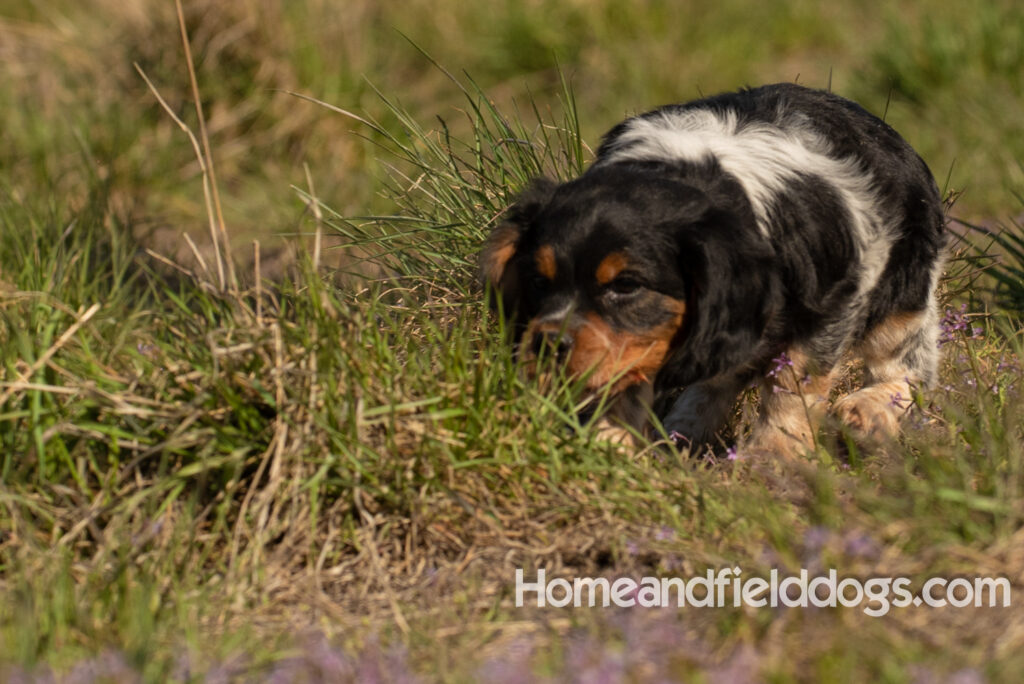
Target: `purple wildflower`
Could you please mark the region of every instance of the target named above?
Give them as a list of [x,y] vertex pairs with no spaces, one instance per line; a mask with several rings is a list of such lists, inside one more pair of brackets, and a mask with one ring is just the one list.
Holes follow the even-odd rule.
[[871,559],[877,558],[880,553],[879,544],[869,535],[852,531],[844,536],[843,540],[844,550],[846,554],[851,556]]
[[599,641],[591,637],[571,638],[566,649],[565,670],[574,674],[572,680],[581,684],[601,684],[624,681],[627,673],[624,654],[614,650],[609,650]]
[[1021,368],[1018,359],[1014,358],[1007,362],[1005,354],[1001,357],[997,367],[997,371],[1002,372],[1010,372],[1021,373]]
[[972,668],[964,668],[953,673],[945,681],[949,684],[981,684],[986,681],[984,676],[979,670]]
[[804,534],[804,545],[809,549],[817,551],[822,549],[831,540],[834,535],[830,529],[824,526],[816,525],[808,528]]
[[132,683],[142,681],[141,675],[129,665],[123,654],[112,651],[104,651],[93,659],[81,661],[75,664],[71,671],[61,681],[73,684],[106,681]]
[[792,360],[784,351],[777,358],[772,359],[773,367],[767,374],[767,377],[776,377],[787,367],[793,368],[794,364]]
[[968,339],[978,339],[982,337],[984,330],[980,327],[971,327],[968,320],[967,309],[967,304],[963,303],[958,312],[950,308],[945,309],[945,314],[940,324],[940,337],[938,342],[939,346],[954,341],[960,332]]
[[686,446],[690,446],[691,440],[682,434],[677,431],[673,431],[669,433],[668,438],[673,441],[676,447]]
[[739,647],[721,664],[706,670],[707,681],[713,684],[731,684],[737,682],[758,681],[757,675],[759,667],[757,654],[752,647],[745,645]]
[[726,459],[730,461],[737,461],[740,457],[737,448],[734,444],[728,448],[726,452]]
[[485,662],[477,671],[477,680],[492,682],[496,684],[529,684],[536,680],[530,665],[533,655],[534,647],[530,641],[521,638],[505,647],[501,656],[494,657]]

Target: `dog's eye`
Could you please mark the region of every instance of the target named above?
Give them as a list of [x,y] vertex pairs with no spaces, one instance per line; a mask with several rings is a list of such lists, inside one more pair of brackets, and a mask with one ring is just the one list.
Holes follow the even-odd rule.
[[634,276],[626,275],[621,275],[608,284],[605,289],[607,293],[614,297],[627,297],[640,291],[644,286],[642,282]]

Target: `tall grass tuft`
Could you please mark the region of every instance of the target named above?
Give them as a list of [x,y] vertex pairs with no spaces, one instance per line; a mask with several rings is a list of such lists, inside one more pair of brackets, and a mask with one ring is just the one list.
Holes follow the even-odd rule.
[[[489,230],[511,202],[512,196],[534,177],[545,175],[565,179],[581,173],[589,151],[582,141],[574,97],[570,85],[564,77],[561,113],[543,112],[532,99],[524,103],[525,113],[517,103],[511,116],[500,112],[485,92],[470,77],[463,82],[437,64],[464,99],[459,116],[466,137],[459,138],[445,120],[439,117],[437,129],[426,129],[396,101],[378,92],[389,118],[398,125],[390,127],[306,96],[301,96],[362,124],[379,149],[384,173],[384,193],[399,213],[394,215],[344,218],[323,205],[328,225],[342,238],[343,249],[360,253],[347,267],[356,269],[366,261],[392,275],[426,277],[464,292],[466,284],[474,282],[473,256]],[[314,199],[303,193],[308,202]]]
[[1012,219],[1007,224],[992,229],[978,225],[966,224],[969,228],[986,237],[994,247],[994,261],[986,271],[994,282],[993,295],[996,304],[1020,317],[1024,317],[1024,225]]

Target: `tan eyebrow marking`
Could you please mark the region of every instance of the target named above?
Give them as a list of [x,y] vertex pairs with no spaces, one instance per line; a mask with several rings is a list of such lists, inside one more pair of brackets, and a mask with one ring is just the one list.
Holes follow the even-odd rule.
[[628,263],[626,256],[620,252],[611,252],[601,261],[596,270],[595,275],[598,284],[604,285],[614,280],[617,275],[624,270]]
[[543,245],[537,249],[535,256],[535,262],[539,273],[549,280],[554,280],[556,273],[556,261],[554,251],[551,245]]

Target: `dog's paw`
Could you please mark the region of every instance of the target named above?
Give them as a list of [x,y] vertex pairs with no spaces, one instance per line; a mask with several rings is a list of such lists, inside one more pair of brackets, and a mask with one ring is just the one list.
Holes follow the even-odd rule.
[[605,442],[626,447],[635,447],[639,445],[636,434],[624,426],[616,424],[606,419],[602,419],[595,425],[593,430],[596,441],[601,442]]
[[757,427],[741,447],[742,453],[753,453],[786,458],[800,456],[814,449],[814,441],[806,431],[794,434],[775,426],[767,426],[763,425]]
[[832,410],[833,415],[842,423],[848,427],[858,436],[880,441],[893,438],[899,432],[899,413],[902,409],[883,388],[868,387],[842,398],[836,402]]

